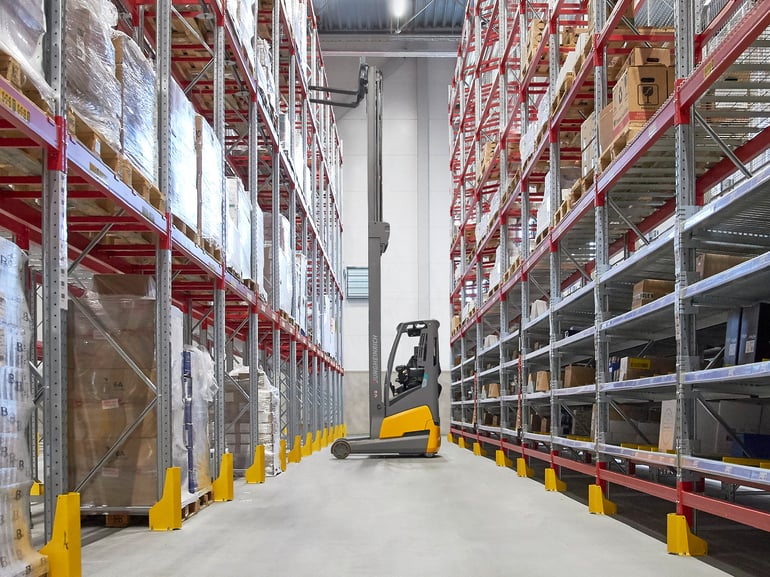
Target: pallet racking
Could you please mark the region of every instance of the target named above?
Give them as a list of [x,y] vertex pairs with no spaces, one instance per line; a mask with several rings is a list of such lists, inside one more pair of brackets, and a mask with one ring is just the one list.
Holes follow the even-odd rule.
[[[312,3],[302,0],[255,3],[253,26],[242,39],[229,3],[218,0],[198,2],[128,0],[115,2],[120,14],[119,29],[132,36],[155,61],[158,104],[159,181],[155,196],[130,185],[93,149],[68,131],[63,52],[63,2],[47,1],[47,79],[57,95],[49,110],[22,85],[0,76],[0,147],[20,150],[33,162],[30,170],[5,169],[0,177],[0,227],[31,255],[33,281],[30,294],[42,302],[41,339],[33,372],[38,383],[45,465],[45,535],[50,538],[57,496],[73,489],[67,481],[67,354],[65,321],[70,293],[78,294],[79,279],[92,273],[153,274],[157,287],[157,342],[169,342],[169,322],[172,304],[185,312],[185,343],[199,342],[213,353],[218,390],[215,403],[213,472],[216,477],[222,455],[229,451],[228,435],[235,424],[225,419],[225,397],[227,389],[248,400],[249,409],[238,417],[248,424],[251,452],[257,444],[257,374],[252,370],[248,389],[228,376],[236,360],[254,368],[261,364],[280,391],[281,436],[296,454],[326,441],[342,420],[342,372],[339,331],[341,317],[342,151],[331,106],[311,102],[311,86],[326,85],[326,76]],[[294,276],[307,288],[285,313],[280,310],[277,243],[273,243],[270,275],[276,287],[267,303],[260,295],[259,283],[242,280],[223,255],[184,233],[160,198],[169,190],[169,89],[172,78],[186,91],[196,111],[210,122],[224,151],[221,160],[224,173],[242,179],[252,205],[288,218],[291,244],[304,265]],[[170,361],[165,347],[160,347],[156,383],[158,424],[157,471],[171,467]],[[261,73],[248,48],[258,54],[257,37],[269,40],[274,58],[270,76]],[[99,213],[74,217],[87,204],[100,207]],[[272,218],[272,238],[279,238],[280,218]],[[256,219],[252,218],[251,242],[256,249]],[[254,278],[256,251],[252,249],[249,267]],[[163,492],[163,475],[158,475],[158,496]],[[275,98],[269,98],[268,84],[275,86]],[[281,118],[288,130],[280,132]]]
[[[742,417],[720,415],[719,402],[761,408],[768,396],[767,361],[719,368],[728,310],[769,299],[764,283],[769,246],[761,224],[768,214],[766,200],[768,134],[765,96],[769,78],[766,60],[770,5],[764,2],[673,2],[673,11],[665,2],[620,0],[616,2],[482,0],[468,5],[450,96],[451,164],[454,191],[451,212],[455,233],[450,247],[453,281],[450,297],[452,322],[452,435],[519,457],[518,473],[528,476],[530,459],[546,464],[546,489],[564,490],[559,474],[562,469],[587,475],[600,490],[589,497],[592,512],[610,511],[609,490],[615,484],[670,501],[690,531],[696,531],[697,510],[770,531],[770,513],[741,499],[738,486],[767,490],[770,478],[755,450],[737,430]],[[600,118],[633,47],[662,47],[673,58],[674,86],[653,115],[602,146]],[[616,357],[637,357],[650,350],[669,359],[660,373],[622,381],[617,374]],[[655,414],[665,402],[675,402],[673,451],[658,449],[658,423],[652,427],[636,413]],[[648,278],[672,282],[673,292],[631,309],[633,285]],[[696,258],[709,251],[749,259],[706,278],[697,276]],[[724,455],[707,446],[704,425],[732,440],[741,455]],[[567,383],[561,371],[577,362],[596,372],[585,380]],[[636,442],[619,442],[613,432],[622,418]],[[588,146],[580,145],[581,128],[587,124],[595,136]],[[694,553],[702,543],[685,531]],[[669,550],[683,552],[672,540],[669,528]]]

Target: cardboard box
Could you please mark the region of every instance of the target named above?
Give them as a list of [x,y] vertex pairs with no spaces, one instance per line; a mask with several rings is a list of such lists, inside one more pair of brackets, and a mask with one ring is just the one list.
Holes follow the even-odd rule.
[[738,357],[741,329],[742,308],[734,308],[729,311],[727,320],[725,341],[724,358],[723,365],[726,367],[738,365]]
[[122,274],[94,274],[92,284],[92,291],[101,296],[135,296],[140,297],[155,298],[156,290],[153,276],[144,275]]
[[597,156],[597,151],[595,145],[595,141],[592,141],[591,145],[585,148],[581,152],[581,176],[584,177],[588,175],[595,167]]
[[500,383],[490,383],[487,387],[487,398],[496,398],[500,396]]
[[658,447],[661,452],[669,451],[674,449],[676,430],[676,412],[677,402],[675,399],[661,402],[661,415],[659,429]]
[[663,358],[651,357],[646,358],[624,357],[620,361],[620,366],[617,380],[622,381],[661,375],[673,374],[676,370],[676,360]]
[[585,150],[596,138],[596,113],[594,110],[581,125],[581,150]]
[[656,48],[636,47],[631,51],[626,64],[631,67],[648,66],[661,66],[670,67],[674,65],[670,50],[666,48]]
[[645,279],[635,284],[633,288],[632,299],[632,305],[631,309],[634,310],[650,302],[652,302],[674,291],[675,283],[672,281],[656,279]]
[[536,374],[536,381],[535,392],[546,392],[550,390],[550,371],[538,371]]
[[613,141],[613,113],[614,107],[611,100],[604,109],[600,112],[599,119],[599,125],[598,129],[600,152],[603,154],[611,145]]
[[550,432],[550,418],[542,418],[540,424],[540,432],[544,434],[549,434]]
[[697,255],[696,260],[696,272],[699,276],[701,280],[729,269],[750,259],[748,256],[725,255],[710,253],[702,253]]
[[633,66],[627,68],[618,79],[613,89],[613,137],[617,139],[630,124],[644,124],[652,117],[672,92],[674,87],[674,72],[673,68],[661,66]]
[[530,314],[530,319],[534,319],[542,315],[548,311],[548,304],[545,300],[537,299],[531,303]]
[[770,303],[758,303],[751,306],[743,307],[741,316],[739,348],[738,353],[738,364],[746,364],[770,360]]
[[565,367],[564,374],[563,388],[568,388],[577,387],[596,383],[596,375],[595,368],[575,365],[570,365]]
[[460,327],[461,323],[461,321],[459,315],[454,315],[451,320],[451,333],[454,333]]

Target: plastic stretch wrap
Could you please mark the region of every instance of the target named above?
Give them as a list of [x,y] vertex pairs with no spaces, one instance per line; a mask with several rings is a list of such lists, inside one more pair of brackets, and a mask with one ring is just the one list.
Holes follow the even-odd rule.
[[[265,467],[267,476],[280,473],[279,460],[279,448],[280,438],[278,405],[279,391],[273,387],[263,371],[258,370],[258,379],[257,417],[258,425],[258,443],[265,446]],[[233,424],[227,435],[227,446],[234,454],[234,469],[241,471],[252,465],[254,453],[251,445],[249,401],[239,390],[228,390],[225,394],[225,405],[226,421]],[[230,376],[235,380],[243,391],[250,391],[249,375],[250,367],[242,367],[231,372]]]
[[249,62],[253,67],[255,63],[255,53],[253,41],[256,31],[255,20],[254,16],[256,7],[253,0],[227,0],[227,9],[233,22],[237,36],[247,56]]
[[[85,507],[148,507],[157,500],[157,417],[155,408],[145,410],[155,399],[155,394],[140,375],[135,372],[107,339],[108,334],[150,381],[156,382],[155,302],[154,285],[148,277],[128,275],[95,275],[94,290],[70,305],[68,325],[68,386],[69,484],[81,492],[81,505]],[[181,392],[182,312],[172,306],[170,351],[172,362],[172,396]],[[174,465],[180,466],[186,462],[186,455],[175,434],[172,441]],[[130,433],[98,470],[91,474],[101,459],[108,454],[121,435],[131,429]],[[179,408],[172,402],[175,422]]]
[[167,203],[173,215],[179,218],[189,227],[197,230],[197,202],[196,171],[191,170],[190,166],[191,160],[196,157],[195,145],[195,112],[192,105],[176,82],[172,81],[168,84],[170,88],[170,131],[168,160],[169,164],[169,186]]
[[180,364],[183,376],[179,393],[174,395],[174,436],[175,444],[174,455],[180,454],[182,457],[180,465],[182,473],[182,497],[183,503],[191,494],[210,488],[212,483],[209,463],[210,459],[209,424],[209,404],[214,400],[218,386],[216,382],[213,360],[208,352],[198,346],[185,346],[184,350],[190,359],[190,386],[185,382],[183,369],[184,363]]
[[253,210],[253,216],[256,221],[256,230],[254,242],[252,248],[255,252],[256,260],[256,268],[251,279],[257,282],[259,293],[265,299],[267,295],[264,285],[264,276],[265,266],[264,253],[265,239],[264,216],[262,210],[258,203]]
[[240,253],[240,260],[243,279],[252,279],[251,270],[251,204],[248,193],[244,191],[240,191],[238,210],[238,228],[239,236],[238,240]]
[[[241,179],[236,177],[227,177],[226,182],[227,204],[227,214],[226,259],[227,265],[243,278],[248,278],[250,267],[249,261],[244,264],[244,258],[247,253],[242,245],[245,242],[249,244],[248,252],[250,256],[250,222],[246,223],[245,211],[250,209],[243,206],[246,202],[250,208],[248,197],[245,193]],[[247,225],[248,229],[242,230]]]
[[273,74],[272,61],[272,56],[270,43],[266,39],[257,38],[257,51],[258,65],[262,70],[262,78],[264,78],[264,84],[262,84],[262,88],[266,97],[275,111],[276,105],[276,97],[275,82]]
[[295,312],[293,316],[302,330],[306,332],[307,306],[307,291],[308,257],[301,252],[297,251],[295,255],[295,288],[294,292],[295,298]]
[[265,446],[265,466],[267,475],[276,475],[280,473],[280,433],[279,390],[273,386],[265,373],[260,369],[258,383],[258,398],[259,412],[258,419],[260,430],[258,435],[259,444]]
[[120,83],[122,104],[121,111],[121,143],[123,152],[135,167],[139,169],[152,183],[157,184],[157,158],[158,154],[156,121],[157,117],[157,103],[155,85],[155,72],[152,62],[146,58],[137,44],[128,36],[118,31],[113,31],[113,44],[115,51],[116,77]]
[[46,21],[44,9],[44,2],[40,0],[21,0],[13,2],[7,1],[0,2],[0,50],[14,59],[20,66],[27,80],[32,83],[44,99],[51,103],[54,97],[54,90],[47,84],[43,71],[43,43],[46,30]]
[[202,116],[196,115],[196,134],[198,201],[198,224],[201,237],[221,249],[223,245],[223,199],[222,182],[223,178],[222,147],[213,130]]
[[67,99],[70,106],[90,128],[97,132],[117,151],[120,147],[121,88],[115,75],[115,53],[112,41],[112,32],[117,23],[117,10],[108,0],[67,0],[64,43]]
[[32,482],[32,457],[25,432],[34,408],[34,395],[28,368],[28,350],[33,331],[25,294],[24,271],[27,256],[14,244],[0,236],[0,448],[0,556],[0,574],[5,575],[44,575],[47,570],[46,558],[38,554],[32,546],[30,536],[29,493]]

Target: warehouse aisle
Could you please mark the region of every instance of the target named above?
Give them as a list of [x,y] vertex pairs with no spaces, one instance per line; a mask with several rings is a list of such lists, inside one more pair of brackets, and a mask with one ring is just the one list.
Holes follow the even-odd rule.
[[185,523],[181,531],[154,534],[140,527],[123,529],[83,548],[83,576],[92,577],[140,576],[145,577],[233,577],[253,575],[280,577],[328,576],[339,577],[457,577],[564,574],[574,577],[600,575],[706,577],[726,574],[695,559],[666,555],[665,544],[611,518],[589,515],[585,506],[563,495],[547,493],[537,481],[517,478],[514,471],[504,469],[445,442],[440,456],[430,460],[418,459],[351,458],[345,461],[334,461],[327,449],[290,468],[286,473],[262,486],[247,486],[237,481],[235,502],[213,505]]

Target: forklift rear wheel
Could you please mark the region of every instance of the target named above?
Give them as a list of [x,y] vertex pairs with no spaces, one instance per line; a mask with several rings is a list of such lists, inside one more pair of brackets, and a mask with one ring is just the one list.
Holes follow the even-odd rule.
[[333,444],[331,448],[332,454],[338,459],[345,459],[351,453],[351,448],[349,444],[346,440],[342,439],[337,439]]
[[425,457],[430,458],[434,457],[437,454],[434,452],[429,452],[424,454]]

